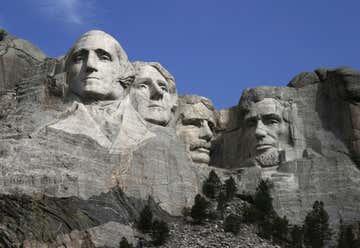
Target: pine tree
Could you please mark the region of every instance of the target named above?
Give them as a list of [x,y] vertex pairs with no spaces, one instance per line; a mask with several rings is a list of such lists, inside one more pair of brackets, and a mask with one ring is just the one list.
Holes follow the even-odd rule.
[[348,225],[345,225],[340,219],[340,226],[338,242],[337,248],[356,248],[360,247],[359,232],[360,232],[359,228],[359,224],[356,222],[352,224]]
[[329,217],[324,207],[323,202],[315,201],[313,206],[313,210],[308,213],[305,219],[304,224],[304,240],[306,247],[319,248],[324,247],[326,240],[330,240],[331,236],[331,231],[328,223]]
[[221,190],[222,186],[222,184],[218,176],[214,170],[211,170],[209,174],[209,177],[204,181],[202,190],[204,195],[209,198],[212,199],[216,199],[218,196]]
[[273,214],[274,211],[272,203],[272,198],[270,192],[271,187],[272,187],[271,183],[267,180],[261,180],[258,187],[257,188],[254,198],[254,204],[257,209],[264,215],[269,215]]
[[224,231],[226,232],[230,232],[236,235],[239,233],[241,220],[239,216],[232,214],[231,214],[225,219],[224,224]]
[[146,205],[143,210],[142,210],[140,214],[140,218],[138,224],[138,229],[144,233],[148,233],[151,231],[152,225],[153,214],[151,210],[149,205]]
[[291,229],[290,236],[291,234],[291,244],[293,248],[302,248],[303,246],[303,231],[301,227],[297,225],[294,225]]
[[288,221],[286,216],[285,216],[282,218],[278,216],[275,216],[272,222],[272,235],[276,238],[280,240],[286,240],[289,230],[289,221]]
[[200,224],[204,221],[208,214],[209,202],[203,197],[199,194],[197,194],[195,198],[195,202],[191,210],[191,216],[196,222]]
[[217,199],[217,210],[221,211],[222,212],[227,201],[227,198],[224,192],[220,192],[220,193]]
[[237,190],[236,184],[234,179],[231,175],[230,178],[225,181],[225,188],[227,200],[232,200],[235,195],[235,194]]
[[129,241],[124,237],[123,237],[120,242],[119,244],[119,248],[133,248],[133,245],[127,242]]
[[170,231],[167,223],[163,221],[155,220],[152,225],[152,230],[151,234],[153,241],[154,244],[157,245],[162,245],[166,240],[169,237],[169,233]]

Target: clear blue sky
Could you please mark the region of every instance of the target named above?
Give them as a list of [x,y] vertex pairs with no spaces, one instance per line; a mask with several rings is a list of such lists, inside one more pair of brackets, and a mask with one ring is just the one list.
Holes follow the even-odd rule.
[[320,67],[349,66],[360,70],[360,1],[320,0],[247,0],[126,0],[7,0],[0,3],[0,25],[6,28],[10,33],[30,41],[41,49],[49,56],[59,56],[66,53],[68,49],[82,33],[92,29],[102,29],[117,38],[127,52],[130,60],[159,61],[175,76],[179,93],[185,93],[203,95],[213,100],[217,109],[236,105],[243,89],[263,85],[286,85],[291,78],[302,71],[311,71]]

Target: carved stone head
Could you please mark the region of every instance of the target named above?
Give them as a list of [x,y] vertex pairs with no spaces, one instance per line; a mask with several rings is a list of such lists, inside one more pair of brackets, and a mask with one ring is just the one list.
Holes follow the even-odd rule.
[[251,93],[245,91],[245,99],[247,94],[248,99],[247,99],[240,103],[243,111],[243,139],[241,142],[242,150],[250,158],[254,158],[262,167],[273,166],[280,162],[280,151],[291,147],[291,138],[289,120],[289,103],[284,101],[273,98],[265,97],[251,97]]
[[70,92],[76,95],[83,100],[115,100],[123,97],[124,93],[124,89],[128,86],[129,78],[133,77],[133,70],[125,52],[115,38],[104,32],[97,30],[93,30],[83,34],[70,50],[66,56],[65,67],[67,74],[67,82]]
[[131,103],[135,109],[139,112],[143,119],[150,123],[162,126],[167,126],[171,119],[177,102],[177,96],[174,77],[173,78],[169,72],[158,63],[152,62],[135,62],[133,63],[135,70],[135,79],[133,84],[131,85],[129,93]]
[[194,95],[184,95],[179,98],[179,104],[176,116],[176,130],[177,134],[185,143],[187,152],[194,163],[199,164],[208,165],[210,160],[210,154],[211,142],[214,136],[215,120],[214,110],[212,102],[206,98]]

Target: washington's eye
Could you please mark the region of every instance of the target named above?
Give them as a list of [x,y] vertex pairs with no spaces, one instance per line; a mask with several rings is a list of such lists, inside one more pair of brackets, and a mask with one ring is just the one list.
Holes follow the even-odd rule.
[[148,87],[149,86],[145,83],[142,83],[138,85],[138,88],[143,89],[147,89]]
[[209,121],[208,124],[209,127],[212,132],[215,130],[215,124],[213,122]]
[[96,52],[100,60],[112,61],[112,58],[110,54],[103,50],[97,50]]
[[79,53],[75,54],[72,56],[72,62],[76,63],[82,61],[84,58],[83,54]]

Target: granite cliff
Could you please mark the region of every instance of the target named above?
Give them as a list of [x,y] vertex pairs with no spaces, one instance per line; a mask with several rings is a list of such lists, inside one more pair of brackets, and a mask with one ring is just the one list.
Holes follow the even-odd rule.
[[204,97],[189,95],[178,96],[174,77],[160,64],[155,62],[131,62],[116,39],[101,31],[95,30],[83,34],[66,55],[60,58],[48,58],[36,47],[3,31],[0,36],[0,209],[0,245],[7,247],[37,247],[57,241],[66,247],[76,247],[87,242],[97,247],[116,247],[123,236],[136,243],[139,235],[133,225],[144,205],[150,203],[157,217],[170,220],[181,215],[183,208],[192,206],[196,193],[201,193],[202,182],[211,169],[215,169],[223,181],[231,175],[236,178],[239,193],[253,193],[260,179],[268,178],[274,185],[272,192],[276,212],[281,216],[286,215],[291,223],[301,223],[315,200],[323,201],[334,225],[342,219],[345,223],[360,219],[359,125],[360,107],[360,73],[350,68],[323,69],[299,74],[285,87],[261,87],[245,90],[236,106],[221,110],[215,110],[211,101]]

